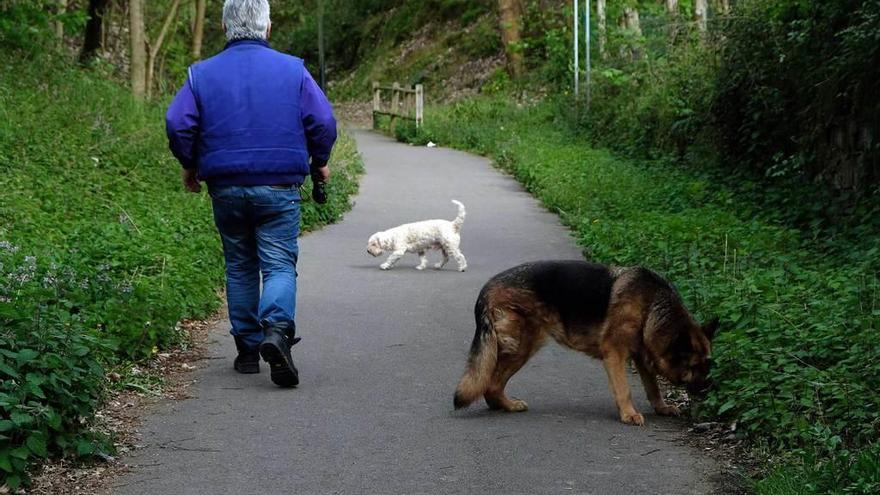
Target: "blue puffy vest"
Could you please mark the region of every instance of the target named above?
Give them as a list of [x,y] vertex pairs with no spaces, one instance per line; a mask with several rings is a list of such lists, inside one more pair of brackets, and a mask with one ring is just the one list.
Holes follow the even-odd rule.
[[300,108],[300,96],[304,71],[301,59],[272,50],[266,42],[255,40],[240,40],[229,43],[224,51],[215,56],[190,67],[189,78],[200,116],[200,131],[196,149],[198,175],[212,186],[235,185],[244,186],[301,183],[309,172],[309,157]]

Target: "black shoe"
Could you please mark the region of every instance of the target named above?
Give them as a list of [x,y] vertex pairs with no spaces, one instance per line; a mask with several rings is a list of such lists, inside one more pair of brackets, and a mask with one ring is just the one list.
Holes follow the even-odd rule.
[[300,339],[294,337],[295,329],[291,324],[272,324],[265,329],[265,337],[259,348],[260,355],[270,366],[272,382],[281,387],[294,387],[299,384],[298,372],[293,363],[290,350]]
[[234,361],[234,369],[240,373],[245,374],[255,374],[260,372],[259,367],[260,355],[258,347],[248,347],[242,338],[238,336],[234,337],[238,355]]

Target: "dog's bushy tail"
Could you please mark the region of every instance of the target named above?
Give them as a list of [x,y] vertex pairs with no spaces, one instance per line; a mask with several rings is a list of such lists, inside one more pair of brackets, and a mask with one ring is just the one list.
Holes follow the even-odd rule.
[[454,398],[454,409],[460,409],[469,405],[485,393],[497,363],[497,354],[498,350],[497,337],[493,324],[489,316],[489,310],[486,306],[485,296],[482,292],[475,306],[476,331],[472,342],[466,370],[457,387]]
[[466,214],[465,206],[460,201],[452,199],[452,202],[458,206],[458,214],[456,218],[452,222],[455,231],[460,233]]

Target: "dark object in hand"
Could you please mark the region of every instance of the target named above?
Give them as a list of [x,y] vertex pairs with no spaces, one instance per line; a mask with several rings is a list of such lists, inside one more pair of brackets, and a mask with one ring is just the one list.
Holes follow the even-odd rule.
[[327,200],[327,196],[325,188],[325,183],[321,177],[317,173],[311,174],[313,184],[312,191],[312,197],[315,202],[319,204],[325,204]]

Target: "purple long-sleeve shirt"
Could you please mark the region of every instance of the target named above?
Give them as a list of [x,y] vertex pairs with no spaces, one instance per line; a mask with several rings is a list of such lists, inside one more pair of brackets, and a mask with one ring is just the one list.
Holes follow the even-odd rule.
[[[321,167],[328,162],[333,145],[337,139],[336,123],[330,103],[309,72],[304,67],[300,101],[301,115],[311,162],[313,167]],[[188,79],[175,96],[166,114],[166,130],[169,141],[169,149],[185,169],[192,169],[196,167],[195,147],[199,130],[200,114]]]

